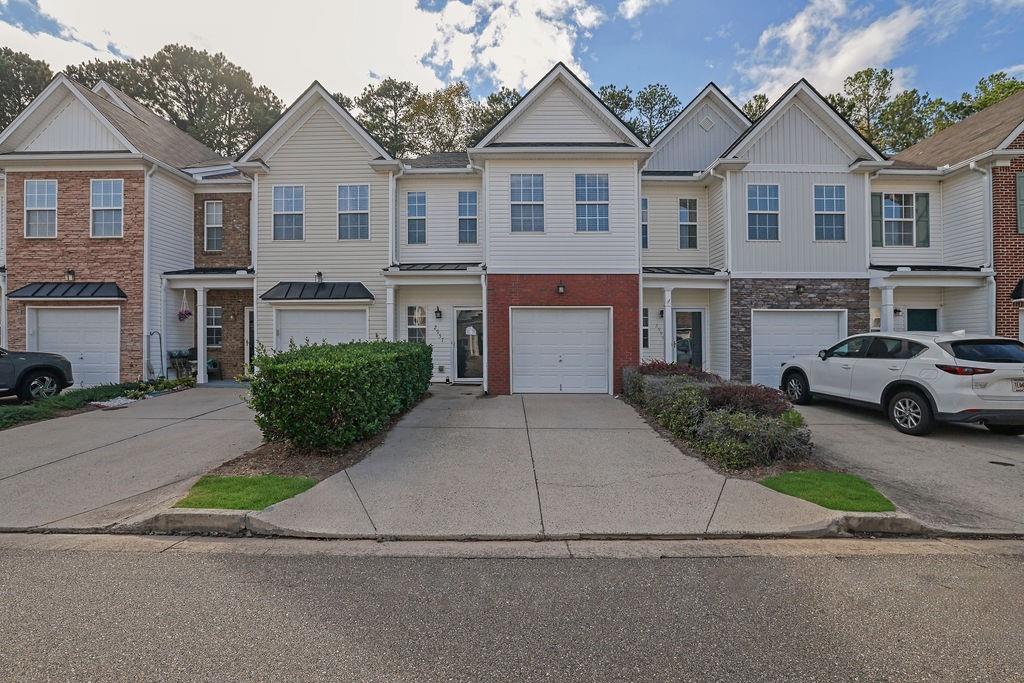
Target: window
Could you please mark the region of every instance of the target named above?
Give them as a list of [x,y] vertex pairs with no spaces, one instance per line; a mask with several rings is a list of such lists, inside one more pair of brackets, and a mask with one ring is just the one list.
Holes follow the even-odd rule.
[[51,238],[56,237],[57,223],[57,180],[25,180],[25,237],[32,238]]
[[223,249],[223,201],[206,201],[204,207],[204,224],[205,228],[204,233],[204,249],[209,252],[220,251]]
[[883,246],[915,246],[914,235],[915,201],[914,193],[883,193]]
[[369,185],[338,185],[338,240],[369,240]]
[[407,340],[411,342],[426,343],[426,322],[427,318],[425,308],[421,306],[407,306]]
[[304,240],[304,186],[274,186],[273,191],[273,240]]
[[878,337],[873,340],[867,351],[866,358],[873,359],[908,359],[914,357],[926,348],[924,345],[911,341],[892,338]]
[[955,358],[962,360],[992,363],[1024,363],[1024,342],[1007,339],[979,339],[940,344],[945,348],[949,349]]
[[109,237],[121,237],[123,233],[123,179],[92,179],[91,184],[91,236],[100,238]]
[[510,174],[511,228],[512,232],[544,232],[544,176],[540,174]]
[[851,358],[860,357],[871,338],[867,337],[855,337],[844,341],[833,347],[828,352],[828,357]]
[[679,249],[697,249],[697,199],[679,199]]
[[649,241],[648,218],[648,199],[644,196],[641,200],[641,247],[645,249],[648,248]]
[[407,243],[411,245],[414,244],[426,244],[426,192],[407,192]]
[[845,241],[846,237],[845,230],[845,185],[814,185],[814,213],[815,241]]
[[645,307],[642,310],[642,325],[641,329],[642,335],[642,348],[649,349],[649,309]]
[[219,347],[222,343],[222,307],[218,306],[206,306],[206,343],[208,347]]
[[748,240],[776,241],[779,239],[779,185],[772,185],[755,184],[747,186],[747,212]]
[[458,216],[459,220],[458,227],[459,231],[458,240],[460,244],[473,244],[477,242],[477,222],[478,208],[477,191],[460,191],[458,194]]
[[608,203],[608,174],[575,174],[576,223],[576,232],[607,232],[609,228]]

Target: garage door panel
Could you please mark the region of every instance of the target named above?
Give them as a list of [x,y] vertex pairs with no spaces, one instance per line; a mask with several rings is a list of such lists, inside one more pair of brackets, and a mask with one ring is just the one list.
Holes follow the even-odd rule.
[[607,309],[565,309],[552,307],[541,309],[514,309],[512,315],[512,389],[516,392],[557,393],[606,393],[609,388],[608,364],[610,345],[610,323]]
[[814,354],[840,340],[846,334],[842,327],[842,311],[838,310],[822,311],[753,311],[751,334],[751,383],[778,387],[781,362],[796,355]]
[[118,309],[109,308],[38,308],[31,311],[29,319],[29,350],[60,354],[71,362],[75,385],[80,387],[119,382],[120,344]]
[[280,310],[276,312],[278,333],[278,348],[286,349],[292,340],[298,345],[304,344],[308,338],[310,343],[320,343],[325,342],[335,344],[367,339],[367,313],[366,309],[340,310],[303,310]]

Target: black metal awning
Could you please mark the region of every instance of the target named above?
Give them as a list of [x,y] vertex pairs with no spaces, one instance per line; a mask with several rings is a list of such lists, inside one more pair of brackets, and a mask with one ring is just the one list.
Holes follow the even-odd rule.
[[400,264],[398,267],[400,271],[465,271],[471,268],[478,268],[481,264],[474,262],[475,263],[455,262],[443,262],[439,263],[420,263]]
[[280,282],[259,297],[267,301],[346,301],[373,300],[375,296],[360,282]]
[[34,282],[12,291],[7,296],[12,299],[58,299],[79,300],[102,299],[108,300],[115,299],[127,299],[126,294],[115,282],[62,282]]
[[716,268],[702,267],[681,267],[659,266],[647,266],[643,267],[643,274],[698,275],[713,275],[720,271]]
[[903,272],[981,272],[983,267],[938,265],[883,265],[871,264],[869,269],[897,273],[904,268]]

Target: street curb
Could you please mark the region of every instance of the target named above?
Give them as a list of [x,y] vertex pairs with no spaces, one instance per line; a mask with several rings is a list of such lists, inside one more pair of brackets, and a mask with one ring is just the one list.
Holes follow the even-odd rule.
[[156,514],[133,524],[116,527],[116,531],[123,533],[148,533],[194,535],[241,535],[247,531],[246,521],[250,511],[241,510],[173,508]]

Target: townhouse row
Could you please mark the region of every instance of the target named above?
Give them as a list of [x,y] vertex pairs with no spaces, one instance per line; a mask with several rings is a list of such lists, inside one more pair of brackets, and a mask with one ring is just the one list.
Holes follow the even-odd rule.
[[265,134],[235,160],[221,157],[107,83],[88,89],[61,75],[0,135],[4,211],[0,240],[0,346],[13,350],[45,350],[67,355],[84,385],[196,371],[200,381],[243,375],[254,353],[308,340],[401,339],[432,344],[436,381],[482,383],[489,392],[617,392],[622,369],[646,359],[675,359],[737,380],[776,385],[780,361],[795,353],[813,353],[852,333],[873,330],[955,330],[1024,336],[1024,95],[1015,95],[889,160],[870,145],[805,80],[795,84],[753,123],[713,84],[707,85],[650,145],[636,137],[569,69],[559,63],[474,147],[409,159],[392,158],[319,83],[313,83]]

